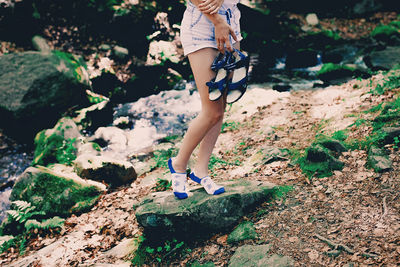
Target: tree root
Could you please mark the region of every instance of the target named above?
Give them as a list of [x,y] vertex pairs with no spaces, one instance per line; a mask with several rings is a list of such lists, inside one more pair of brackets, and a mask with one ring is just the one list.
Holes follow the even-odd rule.
[[[353,250],[347,246],[342,244],[335,243],[332,241],[318,234],[315,234],[315,237],[324,242],[328,244],[332,249],[337,250],[344,251],[350,254],[355,254],[354,250]],[[364,257],[370,258],[377,257],[378,255],[370,253],[363,252],[360,254]]]

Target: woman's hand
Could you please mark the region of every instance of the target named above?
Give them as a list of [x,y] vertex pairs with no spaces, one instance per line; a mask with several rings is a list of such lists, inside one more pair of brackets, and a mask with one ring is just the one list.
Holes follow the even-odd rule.
[[227,50],[231,52],[233,51],[232,45],[230,39],[230,34],[234,40],[238,41],[237,37],[233,29],[229,26],[227,22],[223,20],[220,20],[216,23],[214,23],[215,27],[215,37],[217,44],[218,50],[222,53],[226,52],[224,48],[225,46]]
[[202,0],[202,2],[198,7],[201,12],[208,14],[214,14],[218,12],[224,1],[225,0]]

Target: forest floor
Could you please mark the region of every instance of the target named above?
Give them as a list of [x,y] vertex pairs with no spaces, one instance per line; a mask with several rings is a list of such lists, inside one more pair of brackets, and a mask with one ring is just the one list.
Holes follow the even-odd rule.
[[[264,104],[237,102],[227,114],[227,121],[236,122],[237,126],[221,134],[214,154],[225,162],[244,162],[241,166],[226,164],[217,165],[213,173],[217,181],[241,178],[272,182],[278,185],[289,185],[294,188],[285,197],[266,203],[243,219],[254,222],[258,236],[256,240],[247,240],[233,245],[227,243],[227,233],[220,233],[205,241],[186,245],[186,252],[165,259],[160,263],[150,256],[146,265],[183,266],[196,261],[200,263],[212,262],[217,266],[226,266],[236,249],[243,244],[272,244],[271,252],[291,257],[297,266],[343,266],[352,263],[356,266],[397,266],[400,261],[400,155],[393,146],[387,146],[394,166],[390,172],[378,173],[366,168],[367,152],[362,150],[354,150],[342,153],[339,159],[345,163],[345,168],[326,178],[311,178],[304,174],[297,165],[289,161],[280,161],[260,166],[255,171],[246,165],[246,160],[260,148],[267,145],[301,152],[314,141],[317,134],[329,133],[346,128],[360,118],[370,119],[371,115],[363,112],[378,104],[391,99],[400,92],[399,88],[380,95],[369,94],[370,90],[384,78],[380,74],[366,80],[353,80],[345,84],[316,90],[298,91],[285,94],[271,102],[266,99]],[[33,260],[32,266],[49,266],[45,262],[54,263],[58,266],[88,266],[95,263],[116,263],[116,258],[104,253],[126,238],[140,237],[142,229],[138,226],[133,207],[146,195],[153,190],[154,184],[142,183],[150,175],[162,176],[167,170],[159,168],[138,178],[132,185],[126,186],[104,195],[90,212],[67,219],[64,230],[58,235],[36,237],[27,243],[24,255],[20,255],[18,250],[12,249],[0,255],[0,264],[6,266],[12,262],[34,257],[39,249],[58,242],[58,249],[47,253],[47,260]],[[366,125],[355,125],[349,128],[349,134],[355,138],[364,138],[372,129]],[[325,254],[332,249],[320,237],[350,249],[340,253],[336,258]],[[337,23],[339,29],[351,29],[352,21]],[[2,43],[2,49],[8,45],[10,51],[20,49],[10,44]],[[378,24],[387,17],[378,15],[374,25]],[[356,36],[364,36],[359,30]],[[63,47],[55,43],[53,47]],[[371,28],[360,27],[366,31]],[[247,110],[256,110],[252,114]],[[364,25],[360,18],[360,25]]]

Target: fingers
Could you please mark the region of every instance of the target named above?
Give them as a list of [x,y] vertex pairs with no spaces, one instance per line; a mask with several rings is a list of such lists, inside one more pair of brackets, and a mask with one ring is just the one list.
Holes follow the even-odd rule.
[[234,39],[237,43],[238,39],[233,29],[231,27],[230,29],[230,33],[233,39]]
[[199,10],[204,13],[209,14],[214,14],[218,12],[219,8],[220,7],[209,5],[211,6],[205,6],[207,7],[201,8],[199,6]]
[[225,42],[222,40],[217,40],[217,48],[219,51],[219,53],[220,51],[223,55],[225,51],[224,46]]
[[225,42],[226,49],[231,52],[233,51],[232,45],[229,39],[229,37]]
[[205,0],[201,4],[200,3],[198,7],[201,12],[209,14],[213,14],[217,13],[222,4],[222,2],[221,1],[211,0]]

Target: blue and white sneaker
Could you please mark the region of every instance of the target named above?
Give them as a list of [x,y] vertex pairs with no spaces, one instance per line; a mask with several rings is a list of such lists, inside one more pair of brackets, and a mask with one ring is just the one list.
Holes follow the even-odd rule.
[[174,194],[178,199],[185,199],[188,197],[187,184],[187,174],[185,173],[177,173],[174,169],[172,165],[172,161],[171,157],[168,161],[168,166],[171,174],[172,186]]
[[208,176],[206,176],[202,178],[197,177],[194,173],[193,171],[189,176],[192,180],[202,185],[208,194],[215,195],[221,194],[225,192],[225,190],[223,186],[220,186],[214,183],[214,181]]

